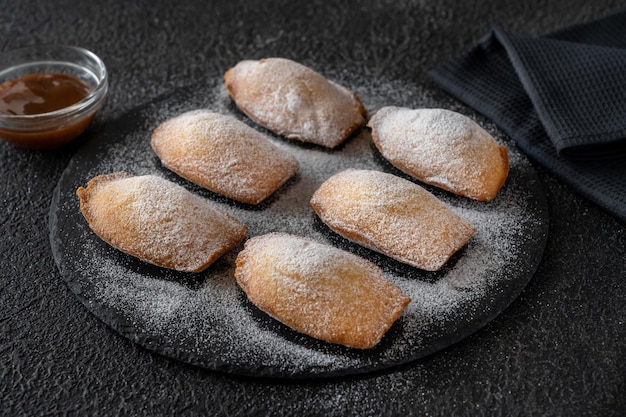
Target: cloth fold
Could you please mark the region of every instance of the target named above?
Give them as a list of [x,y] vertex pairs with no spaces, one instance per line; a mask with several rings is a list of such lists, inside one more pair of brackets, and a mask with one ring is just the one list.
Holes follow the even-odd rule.
[[495,26],[474,48],[432,69],[428,74],[439,87],[492,120],[517,143],[519,147],[533,159],[585,196],[608,210],[626,222],[626,10],[593,22],[573,27],[541,37],[515,36]]

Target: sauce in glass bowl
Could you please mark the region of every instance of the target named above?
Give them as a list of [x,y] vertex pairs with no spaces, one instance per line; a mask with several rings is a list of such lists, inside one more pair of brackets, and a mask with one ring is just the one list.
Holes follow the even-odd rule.
[[34,149],[52,149],[62,146],[79,136],[89,125],[97,112],[103,105],[108,89],[108,77],[106,69],[101,59],[91,52],[83,48],[68,46],[46,45],[29,47],[7,52],[0,53],[0,138],[19,147]]

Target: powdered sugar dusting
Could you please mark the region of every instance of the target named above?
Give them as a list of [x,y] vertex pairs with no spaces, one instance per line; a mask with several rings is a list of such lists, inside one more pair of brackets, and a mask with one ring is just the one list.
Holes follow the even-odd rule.
[[[309,200],[317,188],[332,175],[349,168],[380,170],[403,176],[378,155],[366,130],[361,131],[336,150],[301,145],[270,134],[270,141],[294,155],[300,165],[299,173],[265,202],[254,208],[238,204],[189,183],[163,167],[149,147],[150,132],[160,123],[185,111],[202,108],[233,115],[251,126],[256,126],[236,109],[221,83],[221,74],[205,87],[179,91],[129,115],[120,122],[120,127],[106,131],[100,145],[79,152],[64,175],[57,208],[60,221],[53,244],[58,246],[58,262],[65,278],[95,314],[122,334],[149,348],[178,359],[209,368],[242,374],[309,377],[358,373],[406,362],[445,347],[477,329],[496,315],[514,299],[530,278],[539,260],[546,231],[545,208],[537,197],[536,177],[530,163],[491,124],[479,119],[482,125],[509,149],[511,171],[507,181],[496,199],[488,203],[469,200],[429,186],[424,186],[448,205],[452,211],[472,223],[477,229],[473,237],[439,272],[429,273],[405,265],[340,238],[319,221],[309,205]],[[353,252],[379,265],[387,279],[401,288],[413,300],[376,349],[359,352],[302,336],[278,323],[251,305],[234,280],[235,259],[242,245],[221,257],[203,273],[189,275],[147,266],[116,251],[91,234],[78,210],[74,189],[95,175],[122,170],[135,174],[156,174],[181,184],[192,192],[210,200],[222,211],[234,215],[249,227],[249,238],[274,231],[297,234]],[[331,69],[320,69],[328,78],[355,90],[371,114],[383,106],[395,105],[413,108],[442,107],[466,113],[467,109],[422,86],[403,81],[360,77]]]

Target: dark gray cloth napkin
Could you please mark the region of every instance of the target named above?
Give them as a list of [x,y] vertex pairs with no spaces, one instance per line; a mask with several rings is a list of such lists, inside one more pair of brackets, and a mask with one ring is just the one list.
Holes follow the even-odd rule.
[[492,120],[530,157],[580,193],[606,209],[622,220],[626,222],[626,10],[593,22],[576,26],[542,37],[530,37],[513,35],[495,27],[472,49],[432,69],[428,74],[439,87]]

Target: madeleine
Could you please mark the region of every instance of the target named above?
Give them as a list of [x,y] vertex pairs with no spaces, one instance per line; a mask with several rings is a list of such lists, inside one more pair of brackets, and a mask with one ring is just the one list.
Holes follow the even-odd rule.
[[399,261],[418,268],[431,271],[439,270],[455,252],[465,245],[475,231],[474,226],[453,212],[441,201],[417,184],[391,174],[375,171],[350,169],[334,175],[323,183],[315,192],[311,199],[311,205],[322,221],[331,229],[347,239],[384,254]]
[[80,186],[76,192],[80,200],[80,209],[94,233],[117,249],[150,263],[167,268],[188,272],[198,272],[204,270],[217,259],[240,243],[247,235],[247,227],[237,219],[216,209],[207,201],[191,193],[184,188],[154,175],[133,176],[123,171],[110,174],[96,176],[89,181],[86,188]]
[[368,124],[372,131],[372,139],[384,158],[404,172],[423,182],[439,187],[462,196],[481,201],[489,201],[495,198],[508,176],[509,168],[506,148],[498,144],[492,136],[468,117],[452,111],[443,109],[412,109],[397,107],[382,107],[370,120]]
[[242,61],[225,73],[225,85],[231,97],[239,108],[255,122],[282,136],[289,138],[333,148],[345,141],[354,131],[365,125],[366,110],[356,95],[346,88],[331,81],[309,68],[291,60],[280,58],[268,58],[257,61],[248,60]]
[[295,330],[321,340],[354,348],[366,349],[376,346],[410,301],[397,286],[385,279],[380,268],[365,259],[334,247],[322,244],[308,238],[280,233],[271,233],[248,240],[243,251],[237,257],[235,275],[237,281],[252,303],[273,317]]
[[163,122],[152,132],[151,145],[164,166],[181,176],[207,189],[243,203],[254,204],[260,203],[273,193],[298,171],[299,163],[293,156],[274,145],[267,136],[232,117],[202,109],[187,112]]

